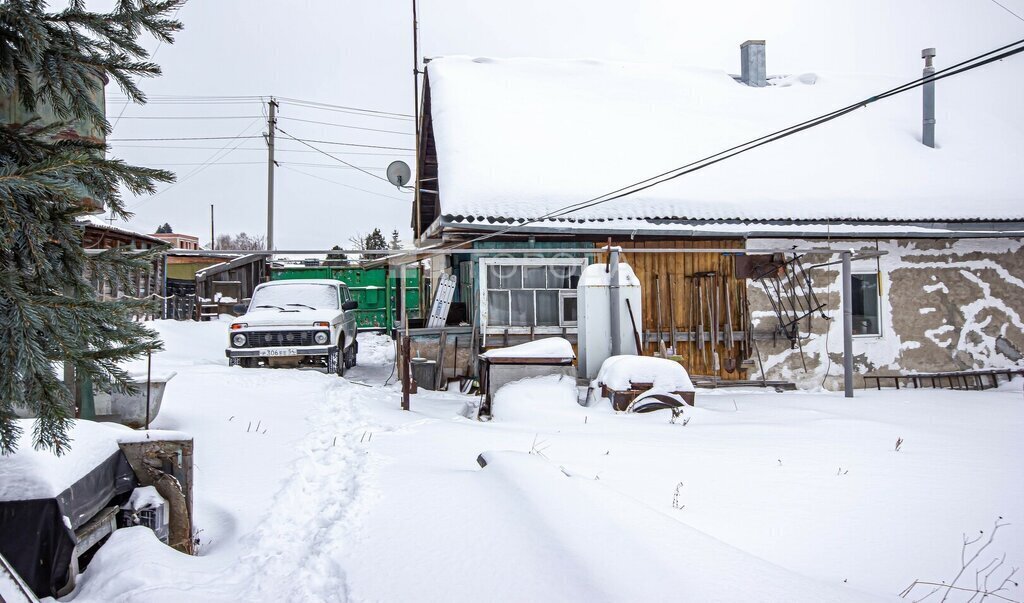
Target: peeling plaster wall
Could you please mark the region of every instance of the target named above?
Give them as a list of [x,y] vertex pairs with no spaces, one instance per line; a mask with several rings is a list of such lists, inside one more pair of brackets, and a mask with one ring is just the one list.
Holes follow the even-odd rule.
[[[854,336],[855,386],[864,386],[860,374],[871,372],[927,372],[1024,366],[1024,240],[1016,238],[932,240],[904,239],[849,241],[750,239],[747,248],[822,247],[839,250],[877,249],[888,253],[880,258],[853,262],[853,272],[879,272],[881,336]],[[770,340],[778,322],[761,284],[748,282],[753,328],[767,378],[794,381],[803,388],[842,389],[843,324],[840,265],[812,270],[812,285],[829,319],[818,316],[800,323],[800,344],[793,348],[785,337]],[[839,253],[804,257],[805,265],[840,260]],[[761,377],[755,356],[750,378]]]

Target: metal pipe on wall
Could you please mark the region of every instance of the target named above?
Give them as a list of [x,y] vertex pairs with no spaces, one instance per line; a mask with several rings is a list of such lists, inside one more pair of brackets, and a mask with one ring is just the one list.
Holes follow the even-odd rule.
[[611,355],[616,356],[621,354],[621,343],[620,339],[621,329],[620,291],[619,288],[619,248],[615,247],[610,247],[609,252],[609,276],[610,280],[609,293],[609,306],[611,341]]
[[844,377],[844,391],[845,397],[850,398],[854,397],[853,388],[853,339],[852,335],[853,313],[852,268],[852,251],[843,251],[841,255],[842,259],[842,294],[843,316],[843,331],[844,351],[843,355]]
[[[922,86],[923,102],[923,122],[922,141],[924,145],[933,148],[935,147],[935,85],[934,81],[928,81]],[[936,48],[927,48],[922,50],[921,58],[925,59],[925,66],[923,70],[923,77],[928,78],[935,74],[935,69],[931,60],[936,56]]]

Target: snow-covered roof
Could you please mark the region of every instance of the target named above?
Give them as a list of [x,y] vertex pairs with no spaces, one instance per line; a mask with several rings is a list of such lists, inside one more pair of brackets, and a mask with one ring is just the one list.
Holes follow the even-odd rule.
[[[672,66],[567,60],[442,57],[428,63],[430,117],[437,151],[440,214],[456,221],[535,218],[550,211],[609,192],[868,97],[919,77],[919,72],[897,77],[807,74],[773,78],[766,88],[747,87],[723,71]],[[576,220],[665,219],[684,220],[839,220],[923,221],[1021,220],[1024,216],[1024,152],[1024,113],[999,110],[985,100],[1024,93],[1019,74],[1020,62],[1016,57],[937,82],[937,149],[921,144],[921,93],[919,89],[870,105],[846,116],[642,192],[566,216]]]
[[160,245],[166,244],[166,242],[150,234],[146,234],[115,226],[109,223],[99,215],[80,215],[77,219],[79,223],[95,229],[102,230],[148,241],[155,244]]

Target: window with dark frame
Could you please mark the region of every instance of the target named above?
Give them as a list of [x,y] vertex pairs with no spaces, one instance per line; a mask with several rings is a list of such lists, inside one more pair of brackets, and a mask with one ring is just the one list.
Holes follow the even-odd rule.
[[852,329],[853,335],[880,335],[880,300],[877,273],[866,273],[856,274],[852,275],[852,298],[853,306]]
[[576,288],[583,268],[578,264],[554,264],[492,264],[486,266],[486,279],[488,314],[487,325],[501,327],[553,327],[576,326]]

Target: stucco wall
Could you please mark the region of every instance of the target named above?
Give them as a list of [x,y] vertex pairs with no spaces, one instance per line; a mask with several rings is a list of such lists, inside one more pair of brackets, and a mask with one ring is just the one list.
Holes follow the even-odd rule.
[[[854,261],[854,272],[880,272],[881,335],[854,337],[855,370],[858,375],[868,372],[926,372],[983,368],[1024,367],[1024,252],[1022,239],[987,239],[842,241],[774,240],[749,240],[747,248],[786,247],[828,247],[832,249],[877,249],[888,253],[878,259]],[[801,324],[800,346],[792,348],[784,336],[774,342],[769,339],[778,322],[761,285],[751,280],[748,285],[754,331],[767,378],[791,380],[806,388],[840,389],[842,385],[842,317],[839,265],[812,270],[812,283],[829,319],[818,316]],[[804,258],[807,265],[838,260],[840,255],[821,255]],[[753,379],[761,376],[756,364],[749,374]],[[859,388],[863,382],[858,376],[854,381]]]

